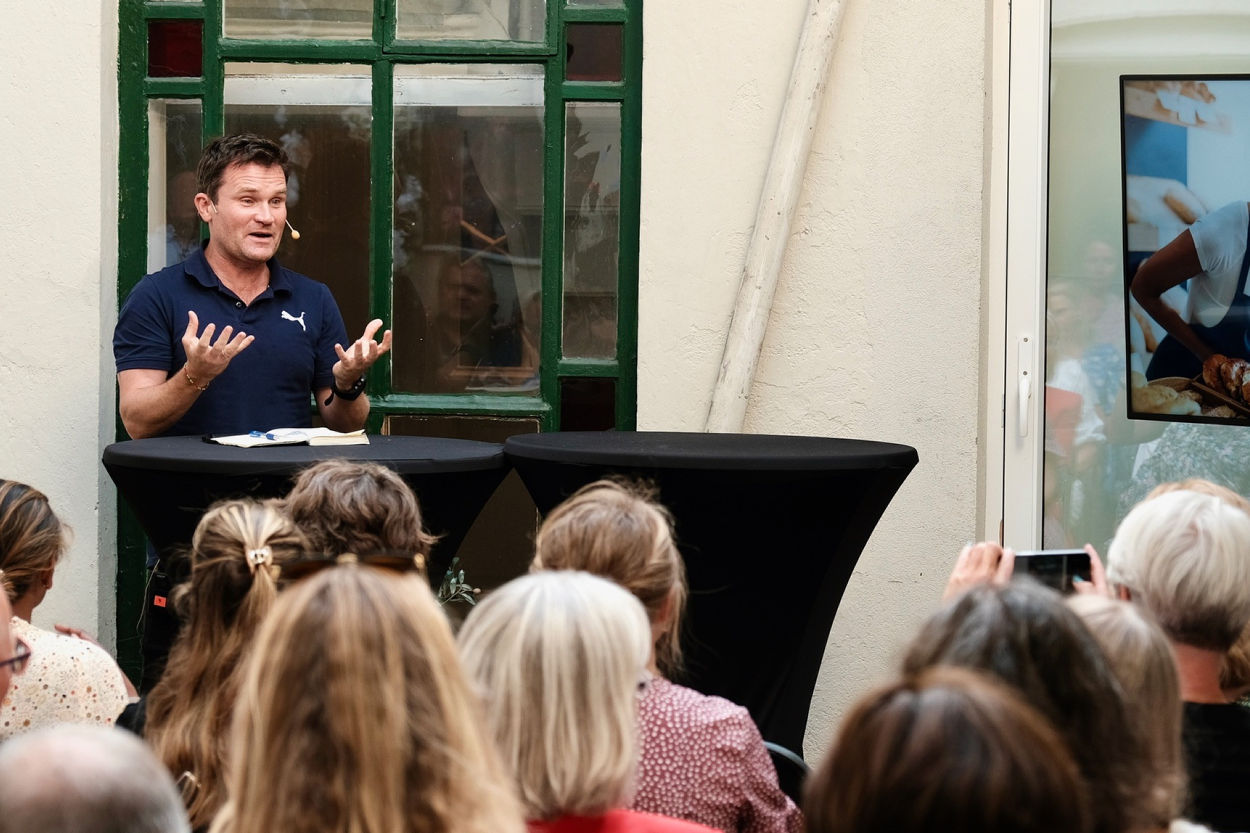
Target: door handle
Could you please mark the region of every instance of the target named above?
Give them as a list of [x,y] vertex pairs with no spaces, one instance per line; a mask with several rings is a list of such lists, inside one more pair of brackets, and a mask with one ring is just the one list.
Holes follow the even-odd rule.
[[1031,336],[1021,336],[1018,345],[1018,379],[1017,388],[1018,398],[1017,407],[1018,437],[1023,438],[1028,436],[1030,405],[1033,386],[1032,382],[1033,360],[1034,351]]

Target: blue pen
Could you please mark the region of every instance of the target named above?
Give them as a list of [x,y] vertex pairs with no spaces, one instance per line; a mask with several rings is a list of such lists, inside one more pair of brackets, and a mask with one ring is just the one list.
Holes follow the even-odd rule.
[[257,430],[253,430],[248,433],[250,437],[258,438],[262,437],[269,440],[275,440],[278,438],[272,433],[264,433]]

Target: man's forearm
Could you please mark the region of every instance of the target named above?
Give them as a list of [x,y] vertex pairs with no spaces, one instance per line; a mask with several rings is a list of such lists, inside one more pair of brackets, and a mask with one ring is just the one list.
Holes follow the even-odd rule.
[[146,371],[124,371],[119,374],[119,412],[128,435],[135,440],[158,435],[170,428],[188,411],[198,398],[205,386],[187,375],[184,367],[161,383],[145,385],[126,378],[127,374]]
[[327,427],[337,431],[354,431],[363,428],[370,409],[370,404],[367,396],[362,394],[356,399],[349,401],[336,396],[330,397],[330,402],[327,406],[324,401],[329,395],[329,389],[318,393],[318,401],[320,414]]

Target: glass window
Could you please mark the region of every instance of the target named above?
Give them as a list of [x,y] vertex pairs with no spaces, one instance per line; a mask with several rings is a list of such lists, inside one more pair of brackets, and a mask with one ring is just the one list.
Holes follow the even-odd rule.
[[147,271],[152,272],[181,261],[199,247],[201,239],[200,221],[194,206],[194,197],[197,192],[195,172],[201,149],[201,104],[194,100],[153,99],[148,102],[150,145],[148,181],[148,224]]
[[616,24],[585,24],[571,23],[566,28],[566,79],[573,81],[620,81],[622,76],[623,26]]
[[[1146,382],[1150,362],[1170,334],[1126,292],[1140,263],[1198,219],[1228,203],[1250,200],[1250,165],[1245,164],[1245,137],[1250,134],[1250,84],[1221,82],[1220,77],[1244,72],[1244,44],[1234,33],[1244,30],[1245,12],[1225,3],[1136,0],[1101,4],[1093,15],[1087,0],[1055,0],[1051,3],[1049,197],[1046,297],[1045,441],[1043,465],[1043,545],[1054,548],[1090,542],[1103,549],[1126,511],[1159,483],[1195,476],[1213,480],[1250,495],[1250,434],[1244,426],[1128,418],[1130,401],[1147,408],[1156,394],[1200,419],[1219,404],[1200,398],[1188,405],[1159,390],[1167,381],[1192,392],[1190,378]],[[1126,87],[1125,75],[1168,78]],[[1190,314],[1183,287],[1175,287],[1181,299],[1174,308],[1184,317]]]
[[202,20],[153,20],[148,23],[148,75],[152,77],[200,77],[202,66]]
[[341,311],[350,337],[357,337],[369,319],[370,146],[372,129],[371,80],[369,67],[346,65],[294,65],[229,62],[225,67],[224,108],[226,133],[253,132],[281,143],[291,159],[287,199],[289,223],[302,234],[297,242],[285,234],[278,254],[284,265],[329,285]]
[[394,313],[397,331],[407,335],[395,345],[392,361],[394,387],[400,390],[425,393],[459,391],[538,394],[542,273],[543,149],[543,79],[540,65],[404,65],[396,68],[394,121],[395,223],[393,231]]
[[621,119],[618,103],[569,103],[566,108],[565,209],[563,275],[563,356],[574,358],[615,358],[617,341],[617,291],[619,231]]
[[543,40],[546,26],[546,10],[544,0],[397,0],[397,39],[404,40],[496,40],[534,42]]
[[368,39],[372,37],[373,23],[373,0],[223,0],[223,22],[225,36],[234,38],[259,39],[316,38],[321,39]]

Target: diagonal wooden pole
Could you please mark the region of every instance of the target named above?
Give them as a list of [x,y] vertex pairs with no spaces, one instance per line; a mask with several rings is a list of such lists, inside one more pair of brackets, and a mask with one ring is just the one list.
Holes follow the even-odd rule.
[[796,206],[801,190],[813,136],[844,10],[849,0],[809,0],[809,5],[776,134],[717,381],[705,426],[706,432],[736,432],[741,430]]

